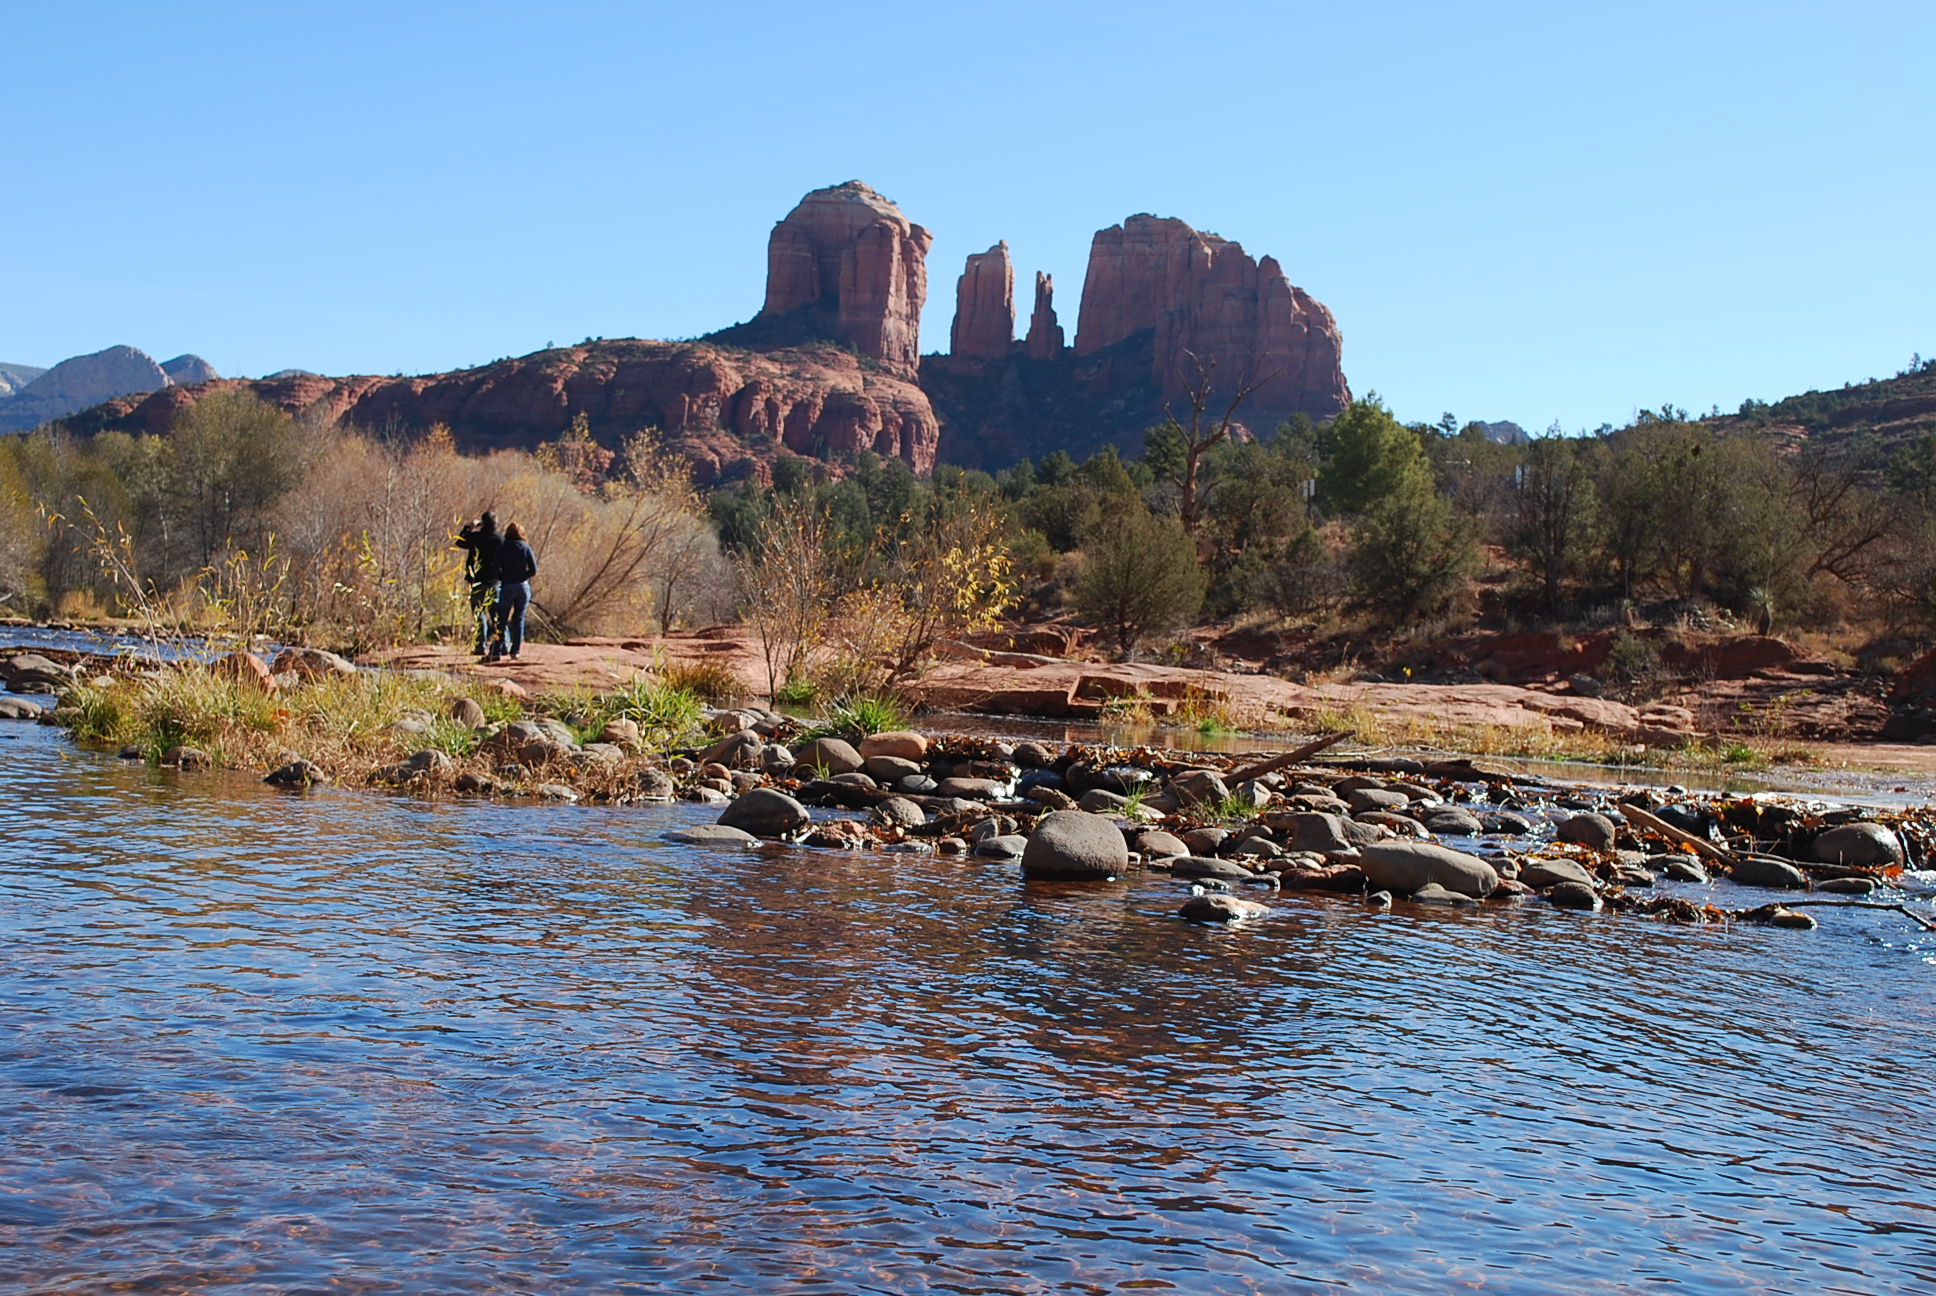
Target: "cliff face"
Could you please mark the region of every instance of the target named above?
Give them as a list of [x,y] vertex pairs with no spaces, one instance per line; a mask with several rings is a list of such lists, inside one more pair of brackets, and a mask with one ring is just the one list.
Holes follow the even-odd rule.
[[1350,394],[1341,369],[1341,336],[1329,311],[1289,281],[1273,257],[1255,261],[1237,243],[1195,230],[1180,220],[1139,214],[1095,234],[1082,297],[1075,351],[1084,358],[1117,347],[1149,329],[1151,377],[1166,402],[1184,399],[1199,367],[1211,371],[1211,386],[1229,388],[1240,374],[1263,380],[1240,415],[1247,424],[1269,426],[1299,412],[1328,419],[1349,403]]
[[912,377],[919,365],[919,319],[926,295],[925,257],[933,238],[927,230],[909,221],[892,203],[858,180],[809,193],[774,229],[769,240],[767,289],[764,307],[753,325],[772,325],[805,313],[832,340],[852,347],[894,373]]
[[[710,483],[758,474],[782,450],[815,457],[846,457],[861,449],[904,459],[918,474],[933,469],[939,429],[927,397],[914,384],[879,371],[845,350],[827,345],[757,354],[702,343],[607,341],[543,352],[474,369],[419,377],[326,377],[304,374],[247,382],[220,382],[199,390],[244,387],[293,414],[369,427],[448,425],[462,449],[525,448],[564,431],[581,411],[600,440],[613,445],[640,428],[658,426],[670,447],[690,457],[699,481]],[[72,423],[83,430],[161,431],[198,393],[172,387],[148,395],[108,402]]]

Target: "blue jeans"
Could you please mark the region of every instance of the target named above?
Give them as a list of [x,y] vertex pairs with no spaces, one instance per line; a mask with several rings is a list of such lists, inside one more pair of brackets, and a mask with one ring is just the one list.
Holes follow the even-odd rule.
[[519,654],[524,638],[526,612],[530,597],[529,582],[500,582],[497,594],[496,612],[497,634],[495,647],[514,656]]

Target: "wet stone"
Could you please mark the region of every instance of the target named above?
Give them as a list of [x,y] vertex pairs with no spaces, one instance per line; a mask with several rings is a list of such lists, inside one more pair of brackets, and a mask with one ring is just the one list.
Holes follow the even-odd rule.
[[1567,818],[1558,824],[1556,832],[1557,840],[1587,845],[1600,850],[1613,850],[1617,830],[1613,821],[1606,816],[1596,813],[1584,813]]
[[1583,866],[1573,860],[1560,858],[1536,858],[1521,861],[1517,880],[1534,889],[1542,890],[1563,884],[1573,884],[1594,889],[1594,878]]
[[876,803],[870,810],[870,817],[877,823],[890,826],[915,827],[926,822],[927,815],[918,804],[904,797],[895,796]]
[[1428,831],[1438,835],[1465,836],[1478,836],[1485,830],[1478,816],[1467,810],[1455,808],[1445,808],[1432,810],[1422,822]]
[[1557,908],[1584,911],[1597,911],[1603,906],[1600,897],[1592,887],[1576,882],[1562,882],[1545,890],[1545,898]]
[[758,845],[759,838],[740,829],[725,825],[714,824],[698,826],[666,833],[665,841],[681,844],[717,847],[743,846]]
[[1193,856],[1185,855],[1169,861],[1170,870],[1175,876],[1183,878],[1212,878],[1236,881],[1248,880],[1253,872],[1239,864],[1215,857]]
[[1673,854],[1663,854],[1650,857],[1647,864],[1661,875],[1671,880],[1705,884],[1711,879],[1700,861],[1691,857]]
[[328,782],[327,775],[320,767],[309,761],[299,759],[280,766],[264,777],[264,782],[275,786],[301,788]]
[[1786,889],[1804,889],[1807,885],[1807,878],[1799,869],[1786,861],[1758,856],[1736,857],[1730,875],[1737,884]]

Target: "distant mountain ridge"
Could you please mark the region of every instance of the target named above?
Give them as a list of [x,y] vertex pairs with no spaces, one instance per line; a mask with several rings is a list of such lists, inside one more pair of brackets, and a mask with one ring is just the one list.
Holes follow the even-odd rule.
[[44,368],[36,366],[13,364],[0,364],[0,399],[10,395],[45,372]]
[[189,353],[160,364],[140,349],[122,344],[83,356],[72,357],[44,370],[30,366],[0,365],[0,432],[21,432],[119,397],[149,393],[171,386],[190,386],[219,378],[215,369],[200,357]]

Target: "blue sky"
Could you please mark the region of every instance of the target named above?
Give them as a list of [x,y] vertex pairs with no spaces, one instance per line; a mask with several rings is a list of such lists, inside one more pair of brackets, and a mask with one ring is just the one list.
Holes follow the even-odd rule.
[[767,232],[807,189],[861,177],[935,233],[923,348],[944,349],[962,258],[1007,238],[1024,307],[1034,269],[1054,273],[1063,323],[1072,333],[1090,236],[1138,210],[1179,217],[1269,255],[1338,316],[1354,391],[1378,390],[1405,419],[1482,418],[1583,429],[1668,402],[1699,410],[1889,374],[1936,349],[1936,97],[1929,92],[1936,4],[1750,4],[780,4],[133,4],[0,0],[0,362],[40,364],[125,341],[162,358],[193,350],[225,372],[434,372],[593,336],[683,337],[747,318],[760,306]]

